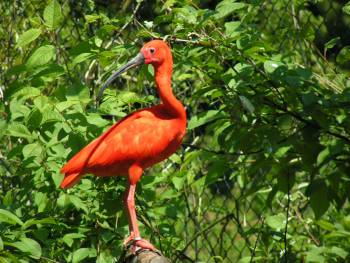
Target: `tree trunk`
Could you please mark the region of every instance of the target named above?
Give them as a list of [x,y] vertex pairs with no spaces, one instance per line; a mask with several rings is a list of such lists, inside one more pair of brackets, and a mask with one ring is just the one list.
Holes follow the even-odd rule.
[[159,253],[151,251],[145,250],[143,250],[134,255],[130,253],[127,254],[122,262],[125,263],[171,263],[170,260],[165,257],[159,252]]

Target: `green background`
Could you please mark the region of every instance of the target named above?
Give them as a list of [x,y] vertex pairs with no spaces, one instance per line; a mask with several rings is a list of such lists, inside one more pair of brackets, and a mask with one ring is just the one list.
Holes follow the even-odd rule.
[[129,232],[123,210],[122,197],[126,182],[125,178],[98,178],[88,174],[75,188],[65,191],[58,188],[63,176],[58,172],[63,164],[80,149],[119,119],[132,111],[158,103],[151,65],[131,70],[113,83],[105,93],[103,102],[99,108],[95,108],[95,97],[102,83],[112,71],[137,54],[143,43],[153,38],[163,38],[171,46],[174,58],[173,90],[186,107],[189,121],[183,147],[169,159],[147,171],[137,187],[137,206],[141,233],[175,262],[350,262],[349,171],[350,118],[349,45],[350,6],[344,1],[299,0],[201,1],[77,1],[69,0],[37,1],[0,1],[0,117],[0,262],[117,262],[122,250],[122,241]]

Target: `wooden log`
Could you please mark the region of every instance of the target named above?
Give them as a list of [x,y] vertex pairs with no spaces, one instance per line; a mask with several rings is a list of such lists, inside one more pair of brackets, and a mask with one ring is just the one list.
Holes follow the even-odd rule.
[[170,260],[163,256],[160,252],[156,252],[147,250],[141,250],[136,253],[136,255],[129,253],[125,256],[123,263],[171,263]]

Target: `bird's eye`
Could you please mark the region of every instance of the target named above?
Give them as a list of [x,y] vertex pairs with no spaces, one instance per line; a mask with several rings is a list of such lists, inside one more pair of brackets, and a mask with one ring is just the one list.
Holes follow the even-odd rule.
[[151,54],[155,53],[155,48],[151,48],[149,49]]

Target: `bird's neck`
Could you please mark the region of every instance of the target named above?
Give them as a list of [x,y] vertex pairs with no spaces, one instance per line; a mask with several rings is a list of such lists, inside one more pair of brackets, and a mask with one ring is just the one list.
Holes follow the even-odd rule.
[[186,121],[186,113],[184,107],[180,101],[175,97],[172,91],[171,83],[172,69],[172,63],[165,63],[165,62],[160,65],[155,67],[155,79],[157,87],[158,92],[161,100],[167,113],[171,115],[172,117],[181,119]]

